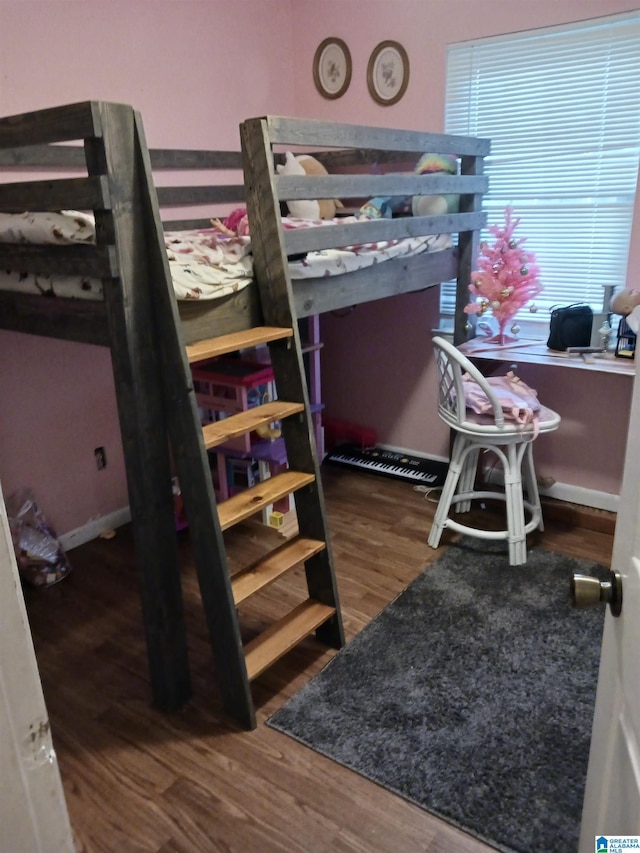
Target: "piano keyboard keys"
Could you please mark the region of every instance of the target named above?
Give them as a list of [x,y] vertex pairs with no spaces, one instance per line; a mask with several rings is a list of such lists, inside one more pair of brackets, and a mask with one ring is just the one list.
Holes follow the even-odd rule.
[[443,485],[447,470],[447,463],[421,459],[379,449],[363,449],[355,447],[338,448],[327,456],[325,461],[376,473],[430,486],[438,486]]

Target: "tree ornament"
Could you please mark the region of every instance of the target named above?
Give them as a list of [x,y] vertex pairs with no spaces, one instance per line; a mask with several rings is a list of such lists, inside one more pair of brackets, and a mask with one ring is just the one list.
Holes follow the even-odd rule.
[[520,326],[516,323],[514,323],[511,327],[510,329],[511,333],[515,336],[517,336],[520,331]]
[[[503,344],[509,342],[509,336],[505,331],[515,314],[543,290],[539,280],[539,268],[534,254],[522,248],[526,238],[518,239],[514,237],[514,231],[520,223],[520,218],[514,218],[512,209],[509,205],[504,212],[504,224],[490,226],[489,231],[495,238],[493,246],[483,241],[480,245],[481,250],[476,269],[471,275],[469,289],[474,301],[465,306],[465,313],[483,315],[489,306],[498,323],[499,332],[487,340]],[[532,306],[530,310],[535,313],[536,307]]]
[[537,305],[534,303],[532,303],[529,307],[530,314],[531,313],[537,313],[538,309]]

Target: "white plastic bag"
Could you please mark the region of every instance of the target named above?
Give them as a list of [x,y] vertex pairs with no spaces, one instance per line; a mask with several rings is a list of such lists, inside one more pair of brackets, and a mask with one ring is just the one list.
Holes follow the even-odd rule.
[[49,586],[63,579],[70,572],[70,566],[63,548],[56,535],[38,506],[30,490],[22,490],[10,496],[7,502],[7,510],[15,554],[20,575],[25,582],[36,587]]

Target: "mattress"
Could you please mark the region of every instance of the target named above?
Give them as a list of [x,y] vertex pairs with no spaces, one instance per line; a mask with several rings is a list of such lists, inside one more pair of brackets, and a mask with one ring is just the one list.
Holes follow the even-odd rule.
[[[250,236],[246,227],[232,231],[216,220],[212,228],[198,230],[165,232],[164,240],[175,293],[178,300],[207,300],[221,298],[240,291],[252,281],[253,273]],[[361,269],[398,257],[408,257],[427,251],[437,251],[451,246],[451,235],[443,234],[376,242],[311,252],[289,263],[291,279],[327,278]],[[50,245],[95,244],[95,230],[93,216],[77,211],[0,214],[0,242],[7,243]],[[42,274],[0,270],[0,289],[67,298],[102,299],[102,281],[89,277]],[[305,220],[284,216],[282,221],[284,229],[294,229],[325,226],[334,223],[346,224],[348,217],[337,220]]]

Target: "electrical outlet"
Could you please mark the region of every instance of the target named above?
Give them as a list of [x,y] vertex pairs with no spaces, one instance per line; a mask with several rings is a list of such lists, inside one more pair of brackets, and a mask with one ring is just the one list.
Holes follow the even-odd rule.
[[94,451],[94,455],[96,463],[97,469],[101,470],[105,468],[107,464],[106,452],[104,447],[97,447]]

